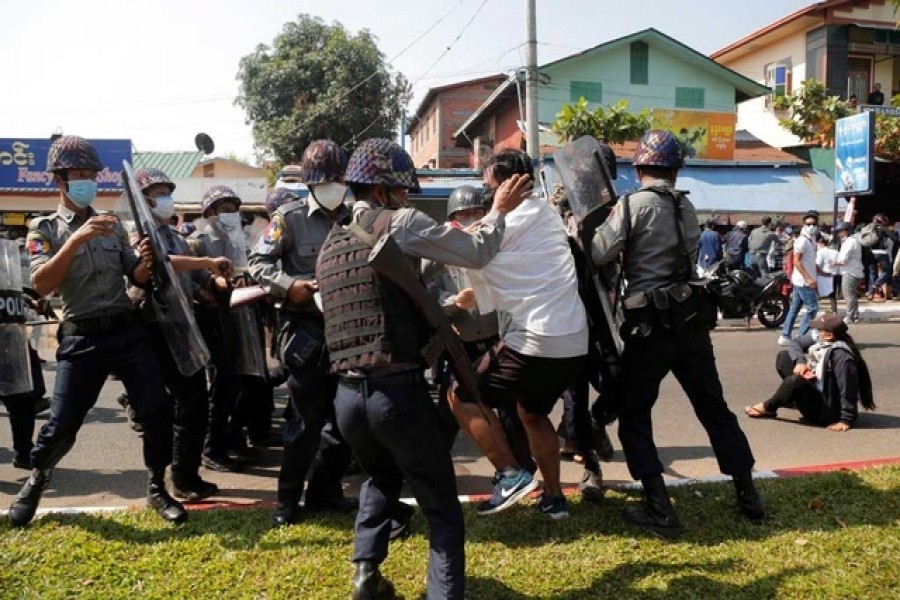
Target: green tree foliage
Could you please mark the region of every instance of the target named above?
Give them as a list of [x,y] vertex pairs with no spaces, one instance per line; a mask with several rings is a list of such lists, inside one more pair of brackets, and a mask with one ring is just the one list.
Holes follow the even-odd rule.
[[[876,114],[876,125],[875,154],[880,157],[896,161],[900,161],[900,117],[894,117],[881,114]],[[900,107],[900,94],[891,97],[891,105],[895,107]]]
[[599,107],[591,112],[585,98],[581,97],[575,104],[565,104],[557,114],[551,129],[565,141],[570,141],[585,135],[591,135],[612,144],[620,144],[630,140],[638,139],[652,126],[649,110],[644,110],[637,114],[628,112],[628,102],[624,98],[614,105],[605,108]]
[[260,154],[273,156],[282,164],[297,162],[308,143],[315,139],[329,138],[350,148],[357,142],[370,137],[395,137],[402,107],[410,100],[410,87],[404,75],[391,71],[372,34],[367,29],[351,34],[339,23],[328,25],[317,17],[301,13],[295,21],[286,23],[271,45],[259,44],[254,51],[240,60],[237,78],[240,82],[240,91],[234,103],[245,110],[247,123],[252,125],[255,147]]
[[779,110],[788,111],[788,116],[780,120],[781,126],[804,141],[818,144],[827,148],[834,147],[835,121],[850,114],[850,108],[837,96],[829,96],[827,88],[815,79],[808,79],[802,82],[801,87],[796,93],[776,98],[775,107]]

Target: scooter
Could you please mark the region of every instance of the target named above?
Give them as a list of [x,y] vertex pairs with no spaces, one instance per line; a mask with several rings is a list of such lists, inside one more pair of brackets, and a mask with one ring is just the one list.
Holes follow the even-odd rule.
[[779,327],[784,323],[789,309],[790,285],[786,272],[778,271],[755,279],[747,272],[740,270],[729,271],[724,261],[719,261],[705,270],[697,269],[702,277],[710,280],[709,288],[713,293],[719,310],[723,318],[730,319],[745,318],[748,326],[754,314],[763,326],[774,329]]

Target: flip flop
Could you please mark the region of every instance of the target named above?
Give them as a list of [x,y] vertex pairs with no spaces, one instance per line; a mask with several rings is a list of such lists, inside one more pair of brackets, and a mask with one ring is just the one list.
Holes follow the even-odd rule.
[[761,419],[772,419],[777,417],[777,413],[768,411],[764,409],[762,410],[758,409],[754,406],[748,406],[743,409],[746,415],[752,418]]

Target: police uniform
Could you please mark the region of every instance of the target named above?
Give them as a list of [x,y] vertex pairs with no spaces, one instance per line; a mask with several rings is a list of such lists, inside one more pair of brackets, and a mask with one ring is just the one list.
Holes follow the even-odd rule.
[[324,324],[322,314],[313,301],[298,306],[288,302],[288,291],[295,281],[315,279],[315,264],[323,244],[334,221],[349,218],[349,209],[341,204],[333,218],[314,202],[298,199],[278,207],[263,236],[251,253],[249,261],[251,275],[277,300],[282,302],[279,328],[275,340],[281,360],[289,372],[288,385],[290,391],[291,415],[283,434],[284,450],[278,484],[278,505],[276,513],[282,512],[291,522],[304,489],[304,482],[309,472],[310,484],[306,494],[306,504],[309,508],[339,504],[343,501],[342,478],[350,460],[350,450],[334,426],[333,401],[336,390],[336,378],[329,373],[327,355],[324,350]]
[[[44,480],[31,487],[45,487],[51,471],[72,447],[88,411],[95,404],[106,378],[112,373],[121,379],[129,395],[136,421],[144,428],[142,437],[144,461],[151,474],[151,484],[162,485],[162,475],[172,459],[172,433],[173,403],[164,386],[159,363],[145,328],[138,323],[125,289],[125,277],[130,277],[141,259],[128,243],[124,229],[118,223],[112,235],[95,237],[76,248],[73,262],[58,287],[63,307],[57,354],[57,369],[49,419],[40,432],[32,453],[32,464],[37,472],[45,473]],[[28,236],[32,274],[54,256],[69,237],[91,217],[98,214],[90,207],[83,217],[61,204],[55,213],[32,221]]]
[[[695,209],[684,193],[675,190],[665,179],[648,182],[635,193],[619,201],[608,218],[597,230],[591,247],[593,259],[598,266],[611,262],[624,252],[623,276],[628,282],[624,297],[625,318],[621,381],[623,402],[619,416],[619,435],[631,477],[642,480],[647,502],[642,510],[626,509],[626,519],[664,536],[678,536],[682,528],[672,508],[661,476],[663,469],[653,437],[651,414],[662,380],[671,370],[681,385],[710,440],[721,472],[735,477],[739,506],[751,520],[765,515],[750,475],[754,460],[748,441],[724,399],[709,333],[711,323],[701,288],[686,294],[695,275],[700,229]],[[641,139],[633,164],[677,169],[682,162],[681,147],[670,133],[652,129]]]
[[[240,333],[234,322],[227,315],[227,306],[208,306],[199,302],[195,312],[197,321],[211,354],[210,364],[209,409],[208,429],[203,453],[205,465],[218,470],[237,470],[241,468],[229,458],[228,451],[232,442],[233,426],[231,422],[241,391],[240,378],[237,372],[237,355],[240,341]],[[191,255],[201,257],[216,257],[223,256],[235,261],[235,250],[224,233],[207,224],[205,229],[194,232],[187,240]]]

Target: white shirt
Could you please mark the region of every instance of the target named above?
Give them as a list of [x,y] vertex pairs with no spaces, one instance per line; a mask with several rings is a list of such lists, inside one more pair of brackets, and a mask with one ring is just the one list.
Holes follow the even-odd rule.
[[846,239],[842,242],[836,263],[841,266],[841,273],[848,274],[857,279],[862,279],[864,275],[864,271],[862,261],[862,250],[861,245],[857,238],[852,235],[848,235]]
[[[802,233],[794,242],[793,250],[795,265],[800,261],[806,271],[811,277],[815,277],[816,271],[816,248],[814,243]],[[804,277],[796,267],[792,270],[791,281],[795,287],[809,287]]]
[[[577,275],[566,232],[561,218],[545,200],[533,196],[506,215],[506,229],[497,255],[481,270],[468,270],[479,309],[483,313],[498,310],[507,313],[513,322],[509,333],[526,331],[530,336],[513,335],[510,339],[503,337],[514,350],[524,353],[537,354],[533,343],[525,343],[524,337],[549,351],[540,354],[554,359],[586,354],[588,341],[586,312],[577,291]],[[553,344],[552,338],[572,336],[565,344]],[[560,350],[554,353],[545,343]],[[577,348],[570,343],[577,337]]]
[[839,254],[838,251],[832,248],[825,247],[823,248],[817,248],[816,257],[816,266],[826,275],[823,275],[817,272],[817,288],[820,297],[827,297],[834,291],[834,275],[839,273],[839,267],[836,263]]

